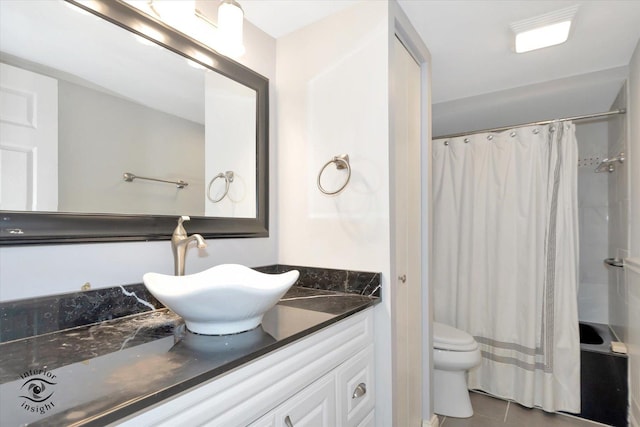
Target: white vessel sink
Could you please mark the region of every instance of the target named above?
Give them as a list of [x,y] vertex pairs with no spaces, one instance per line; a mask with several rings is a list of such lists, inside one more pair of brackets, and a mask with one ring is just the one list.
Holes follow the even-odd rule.
[[239,333],[253,329],[261,324],[264,313],[273,307],[299,277],[299,272],[295,270],[280,274],[265,274],[239,264],[222,264],[193,275],[177,276],[154,273],[146,273],[143,277],[144,284],[151,293],[167,307],[183,318],[188,329],[195,333],[209,335],[222,335]]

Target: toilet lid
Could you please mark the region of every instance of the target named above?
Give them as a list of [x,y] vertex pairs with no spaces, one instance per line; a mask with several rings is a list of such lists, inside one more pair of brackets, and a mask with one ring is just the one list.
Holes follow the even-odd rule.
[[445,324],[433,322],[433,347],[437,349],[453,351],[471,351],[477,349],[477,343],[469,333]]

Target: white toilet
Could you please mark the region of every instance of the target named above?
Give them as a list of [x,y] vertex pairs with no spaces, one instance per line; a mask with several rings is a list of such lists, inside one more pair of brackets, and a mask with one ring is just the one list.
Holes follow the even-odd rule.
[[473,412],[467,387],[466,372],[480,363],[481,357],[477,343],[471,335],[464,331],[435,321],[433,327],[434,399],[434,412],[439,415],[463,418],[471,417]]

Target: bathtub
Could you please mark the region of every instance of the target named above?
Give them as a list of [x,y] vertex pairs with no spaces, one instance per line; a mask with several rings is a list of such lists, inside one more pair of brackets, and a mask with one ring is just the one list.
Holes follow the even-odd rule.
[[616,340],[608,325],[585,322],[580,322],[581,372],[581,395],[582,407],[579,417],[618,427],[628,427],[627,417],[628,411],[628,390],[627,373],[628,359],[626,355],[611,352],[611,342]]

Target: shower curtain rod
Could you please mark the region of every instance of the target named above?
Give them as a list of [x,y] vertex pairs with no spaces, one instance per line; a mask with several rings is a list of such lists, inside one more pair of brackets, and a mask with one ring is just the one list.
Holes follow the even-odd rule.
[[572,117],[528,123],[509,126],[486,129],[452,134],[435,137],[431,138],[434,140],[439,139],[452,138],[470,135],[478,133],[497,132],[520,127],[539,125],[546,125],[558,121],[570,121],[584,120],[607,116],[626,113],[626,109],[618,109],[605,112],[591,114]]

